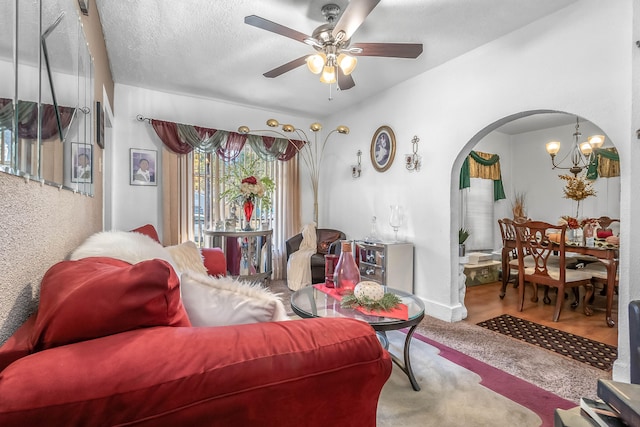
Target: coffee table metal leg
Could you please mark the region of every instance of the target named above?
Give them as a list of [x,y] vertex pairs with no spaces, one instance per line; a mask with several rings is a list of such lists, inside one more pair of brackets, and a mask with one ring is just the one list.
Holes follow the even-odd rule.
[[[416,391],[420,391],[420,387],[412,371],[410,360],[410,346],[411,340],[417,326],[416,324],[409,329],[406,336],[403,353],[404,363],[397,356],[390,352],[389,353],[394,363],[406,374],[410,381],[413,389]],[[389,341],[384,331],[378,331],[377,334],[381,343],[387,351],[389,346]]]

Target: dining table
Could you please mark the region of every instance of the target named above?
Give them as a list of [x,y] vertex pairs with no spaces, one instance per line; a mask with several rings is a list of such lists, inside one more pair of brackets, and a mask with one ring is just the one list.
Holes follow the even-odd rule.
[[[598,241],[594,246],[587,246],[583,244],[565,242],[565,253],[569,253],[586,256],[590,256],[602,260],[607,272],[606,303],[605,319],[608,327],[615,327],[615,322],[612,316],[613,300],[615,292],[619,253],[619,245],[607,244],[602,241]],[[505,239],[502,251],[502,286],[500,294],[501,299],[505,295],[507,283],[510,275],[503,273],[509,271],[509,253],[516,248],[516,243],[515,239]]]

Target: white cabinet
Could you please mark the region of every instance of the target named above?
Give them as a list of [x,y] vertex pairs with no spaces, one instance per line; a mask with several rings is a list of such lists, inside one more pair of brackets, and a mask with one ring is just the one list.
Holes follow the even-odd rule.
[[406,292],[413,293],[413,270],[414,248],[412,243],[401,242],[397,243],[368,243],[361,241],[356,242],[357,248],[356,252],[361,278],[361,280],[371,280],[392,288],[401,290]]

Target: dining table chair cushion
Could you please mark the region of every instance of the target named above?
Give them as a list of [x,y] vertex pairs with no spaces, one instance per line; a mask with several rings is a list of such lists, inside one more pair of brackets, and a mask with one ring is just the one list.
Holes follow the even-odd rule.
[[[603,280],[607,280],[607,268],[605,264],[601,261],[609,261],[607,260],[603,260],[587,264],[582,270],[589,274],[594,278]],[[617,272],[615,280],[618,281],[618,274]]]
[[[548,264],[551,267],[558,267],[560,262],[560,257],[554,255],[549,257]],[[524,263],[525,267],[535,267],[535,261],[531,255],[524,256]],[[578,263],[578,259],[574,257],[565,257],[565,267],[569,267],[574,266]],[[519,264],[518,263],[518,259],[513,259],[508,263],[513,267],[518,268]]]
[[[591,272],[581,271],[584,269],[565,269],[565,282],[572,282],[582,280],[590,280],[592,276]],[[560,269],[556,267],[548,266],[547,270],[548,274],[552,279],[556,280],[560,280]],[[535,274],[535,267],[525,267],[525,275],[531,275]],[[605,275],[606,278],[606,272]]]

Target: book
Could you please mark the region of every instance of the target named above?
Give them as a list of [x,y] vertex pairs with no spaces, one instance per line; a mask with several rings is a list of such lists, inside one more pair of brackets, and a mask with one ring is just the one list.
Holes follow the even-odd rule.
[[599,379],[597,387],[597,395],[613,409],[618,412],[621,419],[630,426],[640,426],[640,385],[620,382],[611,380]]
[[578,407],[566,410],[560,409],[555,409],[554,416],[554,427],[598,427],[598,424],[594,421]]
[[619,416],[619,414],[606,403],[601,400],[597,400],[584,397],[580,399],[580,408],[602,427],[624,427],[626,425]]

